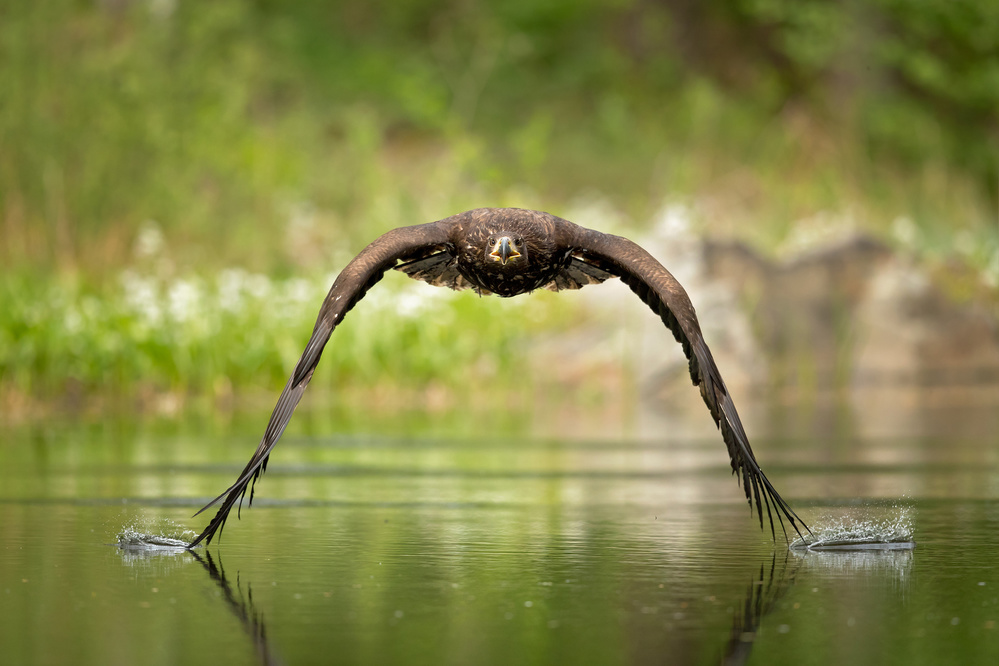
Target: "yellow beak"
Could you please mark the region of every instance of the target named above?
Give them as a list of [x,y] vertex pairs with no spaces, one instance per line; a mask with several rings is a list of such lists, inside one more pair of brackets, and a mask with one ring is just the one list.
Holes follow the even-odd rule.
[[503,236],[497,240],[489,255],[504,265],[510,260],[521,256],[521,254],[516,248],[516,246],[508,236]]

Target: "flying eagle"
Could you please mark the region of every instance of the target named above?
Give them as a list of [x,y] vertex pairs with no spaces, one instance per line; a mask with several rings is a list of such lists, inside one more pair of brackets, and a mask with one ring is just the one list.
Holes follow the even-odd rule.
[[764,507],[775,539],[774,513],[786,537],[784,516],[799,535],[808,528],[776,491],[757,463],[734,404],[703,337],[692,304],[682,286],[653,256],[629,239],[588,229],[544,212],[510,208],[484,208],[464,212],[436,222],[394,229],[375,240],[351,261],[336,278],[321,307],[312,336],[278,400],[259,446],[235,482],[196,514],[223,500],[220,509],[205,529],[189,546],[210,541],[221,531],[233,506],[240,505],[249,486],[251,505],[256,479],[265,471],[269,455],[283,433],[314,372],[333,330],[389,268],[399,270],[416,279],[457,290],[471,289],[481,295],[515,296],[541,288],[553,290],[577,289],[619,276],[665,323],[688,356],[690,377],[699,390],[727,446],[733,472],[743,486],[751,511],[754,501],[762,528]]

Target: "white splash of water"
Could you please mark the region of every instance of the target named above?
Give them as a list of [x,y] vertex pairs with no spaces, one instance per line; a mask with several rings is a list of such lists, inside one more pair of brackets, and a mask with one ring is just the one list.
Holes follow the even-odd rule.
[[804,540],[799,538],[790,545],[792,550],[904,550],[914,548],[912,513],[910,507],[895,507],[885,515],[874,517],[861,517],[851,514],[828,518],[813,522],[811,526],[814,537]]
[[182,528],[169,521],[161,521],[155,526],[151,526],[131,524],[122,527],[117,536],[117,544],[121,549],[173,552],[180,552],[187,550],[187,546],[196,535],[194,531]]

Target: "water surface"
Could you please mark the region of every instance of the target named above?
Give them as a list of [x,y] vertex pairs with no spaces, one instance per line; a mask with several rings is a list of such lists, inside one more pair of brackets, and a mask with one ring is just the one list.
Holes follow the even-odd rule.
[[0,641],[8,664],[329,663],[425,664],[946,663],[999,663],[999,468],[995,437],[992,433],[894,437],[776,435],[753,443],[770,477],[803,518],[825,536],[853,528],[912,538],[915,549],[823,551],[790,550],[780,533],[776,545],[751,516],[715,438],[567,440],[518,435],[490,440],[432,434],[346,434],[301,425],[279,446],[253,505],[209,548],[190,553],[168,541],[188,539],[207,522],[190,514],[232,481],[255,444],[252,425],[228,426],[170,424],[26,425],[5,433],[0,495]]

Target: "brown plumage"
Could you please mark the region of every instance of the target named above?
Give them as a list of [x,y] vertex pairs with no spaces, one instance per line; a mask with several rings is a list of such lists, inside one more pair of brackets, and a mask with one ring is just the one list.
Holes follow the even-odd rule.
[[584,228],[547,213],[510,208],[472,210],[432,223],[395,229],[374,240],[339,273],[322,305],[313,333],[303,354],[279,398],[258,448],[235,483],[197,513],[223,500],[218,513],[190,546],[209,541],[222,529],[231,509],[241,502],[249,486],[251,505],[254,486],[311,378],[330,335],[347,313],[391,267],[430,284],[508,297],[543,288],[555,290],[575,289],[619,276],[665,323],[688,356],[690,373],[726,443],[734,475],[738,477],[751,507],[755,503],[762,528],[764,506],[775,539],[774,512],[784,531],[784,516],[800,536],[799,526],[808,529],[765,477],[755,458],[734,405],[702,335],[693,306],[681,285],[654,257],[630,240]]

